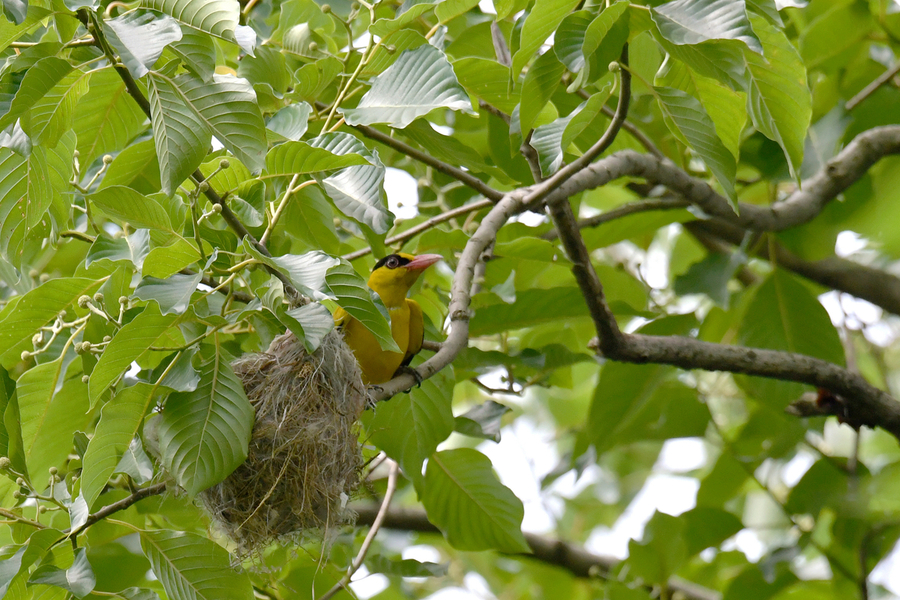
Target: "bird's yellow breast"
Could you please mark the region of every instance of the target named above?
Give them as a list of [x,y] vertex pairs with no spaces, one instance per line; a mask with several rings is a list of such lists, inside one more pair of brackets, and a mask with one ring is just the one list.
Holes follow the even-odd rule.
[[363,382],[367,385],[383,383],[390,380],[402,363],[409,347],[410,309],[406,301],[399,306],[389,309],[392,336],[402,352],[389,352],[382,350],[377,339],[362,323],[351,317],[342,319],[341,308],[334,318],[342,327],[345,341],[354,353],[363,373]]

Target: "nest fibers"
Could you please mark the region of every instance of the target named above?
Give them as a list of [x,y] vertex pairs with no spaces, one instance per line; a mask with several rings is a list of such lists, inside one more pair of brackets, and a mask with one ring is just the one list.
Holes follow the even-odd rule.
[[275,338],[265,353],[245,355],[231,364],[240,378],[256,414],[247,460],[222,482],[201,494],[202,501],[222,530],[237,544],[239,553],[254,554],[273,541],[317,532],[321,535],[332,527],[349,522],[354,517],[345,504],[359,484],[363,461],[359,442],[357,420],[366,406],[366,394],[358,364],[338,332],[332,330],[313,354],[309,354],[290,331]]

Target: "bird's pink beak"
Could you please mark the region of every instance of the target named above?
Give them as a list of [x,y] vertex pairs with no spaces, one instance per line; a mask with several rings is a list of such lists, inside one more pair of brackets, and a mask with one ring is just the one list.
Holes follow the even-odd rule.
[[414,271],[421,271],[444,258],[440,255],[436,254],[425,254],[417,256],[404,266],[407,270]]

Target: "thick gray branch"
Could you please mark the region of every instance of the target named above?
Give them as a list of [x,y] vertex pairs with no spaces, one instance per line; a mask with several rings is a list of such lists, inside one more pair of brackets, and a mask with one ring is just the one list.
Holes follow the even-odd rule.
[[547,197],[548,204],[571,196],[584,190],[597,188],[622,177],[641,177],[654,184],[662,185],[683,197],[709,214],[745,229],[757,231],[781,231],[810,221],[832,200],[861,177],[872,165],[885,156],[900,152],[900,126],[882,126],[861,133],[852,141],[818,173],[802,182],[801,188],[782,201],[770,206],[762,206],[740,203],[740,215],[735,215],[728,201],[703,180],[692,177],[669,160],[631,150],[622,151],[597,161],[569,178],[566,182]]

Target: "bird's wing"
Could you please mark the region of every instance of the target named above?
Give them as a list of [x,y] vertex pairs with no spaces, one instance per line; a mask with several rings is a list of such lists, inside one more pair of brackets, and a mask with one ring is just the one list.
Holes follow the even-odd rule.
[[409,308],[409,333],[407,349],[403,360],[402,365],[409,365],[413,357],[421,350],[424,339],[424,320],[422,310],[419,304],[413,300],[407,299],[406,301]]

